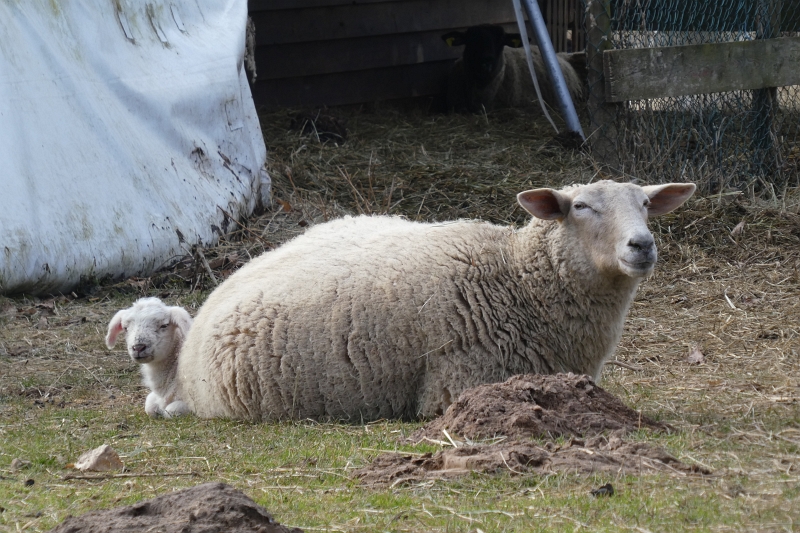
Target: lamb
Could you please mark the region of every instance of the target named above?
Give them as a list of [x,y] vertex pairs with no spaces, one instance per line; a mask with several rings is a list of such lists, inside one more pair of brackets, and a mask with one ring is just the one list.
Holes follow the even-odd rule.
[[518,195],[518,203],[535,217],[521,229],[468,220],[443,223],[419,223],[388,216],[346,217],[321,224],[275,250],[255,258],[215,289],[200,309],[179,358],[178,373],[182,396],[196,416],[263,420],[293,418],[372,420],[383,418],[413,419],[438,415],[466,389],[483,383],[503,381],[514,374],[571,372],[599,378],[604,363],[612,355],[621,335],[624,319],[640,281],[652,271],[658,255],[646,219],[675,209],[694,193],[695,184],[636,185],[602,181],[588,185],[524,191]]
[[145,411],[148,415],[169,418],[182,415],[190,412],[187,404],[179,399],[176,375],[178,354],[192,323],[192,318],[183,307],[168,307],[158,298],[148,297],[139,299],[129,308],[118,311],[109,323],[106,341],[107,348],[113,348],[120,333],[126,332],[127,350],[132,360],[141,365],[143,384],[151,390],[145,401]]
[[[468,28],[465,32],[457,31],[447,33],[441,37],[450,46],[465,46],[463,56],[455,62],[448,77],[446,98],[448,111],[467,111],[476,112],[501,107],[521,107],[538,105],[536,95],[520,34],[507,34],[502,27],[493,25],[481,25]],[[586,76],[586,62],[584,53],[567,54],[559,53],[557,58],[573,101],[582,101]],[[531,46],[531,53],[535,72],[544,101],[551,107],[557,107],[556,94],[537,46]]]

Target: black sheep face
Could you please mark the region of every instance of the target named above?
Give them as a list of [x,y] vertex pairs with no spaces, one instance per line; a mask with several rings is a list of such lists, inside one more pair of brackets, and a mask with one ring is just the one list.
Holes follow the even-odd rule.
[[481,25],[468,28],[465,32],[455,31],[441,36],[449,46],[465,46],[463,56],[464,68],[468,77],[481,85],[487,84],[497,76],[502,66],[503,47],[507,46],[516,48],[522,46],[520,34],[506,34],[502,27],[491,25]]

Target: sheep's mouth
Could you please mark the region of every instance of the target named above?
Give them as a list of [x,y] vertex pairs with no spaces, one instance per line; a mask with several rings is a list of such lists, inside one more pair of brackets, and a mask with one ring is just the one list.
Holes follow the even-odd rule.
[[620,262],[625,272],[629,275],[634,276],[643,276],[648,274],[652,271],[656,261],[651,261],[647,260],[643,261],[631,261],[620,258]]
[[132,360],[137,363],[140,364],[145,364],[150,362],[154,359],[152,355],[146,354],[144,355],[131,355]]

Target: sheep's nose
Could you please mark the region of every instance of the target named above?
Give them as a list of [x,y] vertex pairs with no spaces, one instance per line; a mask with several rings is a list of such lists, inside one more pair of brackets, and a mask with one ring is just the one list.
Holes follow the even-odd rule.
[[136,353],[140,353],[146,349],[148,345],[144,344],[137,344],[132,347],[132,348]]
[[632,248],[638,252],[648,252],[654,248],[654,238],[650,235],[645,236],[639,236],[631,238],[628,243],[628,246]]

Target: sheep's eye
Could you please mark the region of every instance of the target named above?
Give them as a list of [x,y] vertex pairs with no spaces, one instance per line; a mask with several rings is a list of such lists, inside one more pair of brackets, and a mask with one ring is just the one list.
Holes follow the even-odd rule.
[[649,207],[650,203],[651,203],[649,199],[645,199],[643,203],[644,208],[645,207]]
[[164,324],[160,326],[161,327],[159,328],[163,330],[168,328],[169,324]]
[[573,206],[575,210],[580,210],[588,208],[587,204],[586,204],[582,202],[576,202]]

